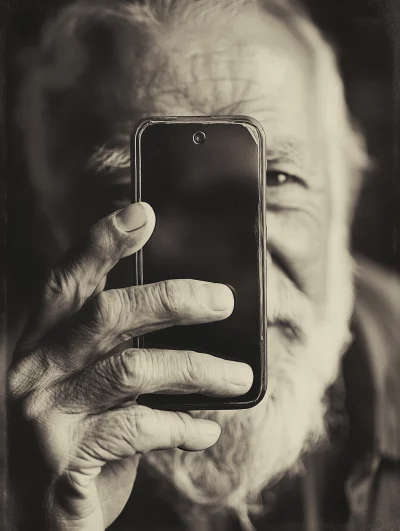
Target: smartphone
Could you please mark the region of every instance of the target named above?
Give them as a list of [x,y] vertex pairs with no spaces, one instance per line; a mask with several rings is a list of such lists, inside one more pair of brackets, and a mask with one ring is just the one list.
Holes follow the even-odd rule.
[[234,290],[235,306],[232,315],[223,321],[191,326],[177,326],[154,332],[138,338],[137,346],[143,348],[183,349],[207,353],[224,358],[248,363],[252,368],[254,376],[253,386],[245,395],[230,398],[210,397],[199,394],[184,395],[156,394],[139,396],[138,402],[159,409],[183,410],[248,408],[257,404],[265,394],[267,382],[266,315],[266,209],[265,190],[266,172],[265,139],[261,126],[252,118],[241,116],[219,117],[152,117],[140,122],[132,136],[131,149],[132,187],[133,201],[146,201],[154,208],[157,220],[155,231],[146,246],[135,255],[134,285],[148,284],[170,279],[196,279],[227,284]]

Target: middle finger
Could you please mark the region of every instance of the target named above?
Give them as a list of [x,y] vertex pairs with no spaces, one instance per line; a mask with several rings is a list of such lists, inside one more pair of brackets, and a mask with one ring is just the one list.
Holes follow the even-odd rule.
[[120,353],[103,359],[81,371],[66,378],[57,389],[57,404],[69,411],[95,413],[119,404],[128,399],[133,400],[143,393],[165,392],[177,394],[201,393],[210,396],[238,396],[247,392],[251,387],[253,376],[250,366],[243,363],[226,360],[206,354],[190,351],[161,350],[153,349],[128,349]]

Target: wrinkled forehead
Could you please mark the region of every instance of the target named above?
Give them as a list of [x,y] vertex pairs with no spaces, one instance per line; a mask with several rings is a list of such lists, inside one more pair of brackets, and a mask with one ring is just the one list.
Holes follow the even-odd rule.
[[[53,90],[50,85],[43,95],[51,124],[65,126],[78,117],[81,122],[85,116],[114,125],[119,131],[129,133],[137,120],[147,115],[186,115],[247,114],[258,119],[266,129],[295,131],[303,135],[310,129],[309,118],[312,78],[308,54],[302,42],[286,25],[271,15],[250,12],[242,14],[228,24],[216,24],[211,27],[183,25],[178,30],[161,32],[155,35],[143,30],[134,20],[129,21],[121,35],[113,34],[104,27],[87,35],[84,41],[86,61],[70,77],[66,71],[68,60],[63,65],[66,84]],[[77,69],[78,55],[70,55],[69,62],[72,72]],[[101,46],[93,46],[97,39]],[[93,43],[88,42],[92,35]]]
[[296,90],[300,99],[305,96],[306,77],[304,74],[307,61],[307,57],[299,43],[283,24],[272,17],[262,16],[262,22],[254,20],[253,32],[251,34],[249,17],[242,16],[236,20],[229,29],[223,27],[219,33],[216,29],[206,36],[202,30],[193,35],[182,33],[172,36],[151,48],[138,76],[134,77],[135,98],[143,107],[157,103],[162,106],[173,106],[203,114],[233,113],[244,108],[256,110],[269,106],[275,107],[278,99],[286,98],[286,105],[292,112],[295,100],[289,92],[291,88]]

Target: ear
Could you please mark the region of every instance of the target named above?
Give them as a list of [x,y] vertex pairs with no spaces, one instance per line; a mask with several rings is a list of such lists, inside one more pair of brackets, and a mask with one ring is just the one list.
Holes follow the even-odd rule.
[[349,162],[349,167],[352,168],[349,195],[350,193],[349,208],[349,221],[353,222],[357,208],[361,192],[364,186],[368,185],[370,173],[373,168],[373,163],[368,155],[365,140],[358,125],[353,121],[350,130],[350,137],[347,141],[345,147],[346,153],[345,155]]

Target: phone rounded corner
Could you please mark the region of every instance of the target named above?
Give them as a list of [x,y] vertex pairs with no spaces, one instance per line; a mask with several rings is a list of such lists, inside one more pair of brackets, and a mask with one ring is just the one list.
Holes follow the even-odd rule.
[[248,129],[250,127],[253,129],[255,129],[260,142],[265,146],[266,141],[266,137],[264,129],[260,122],[251,116],[244,115],[239,117],[242,124],[244,126]]
[[151,122],[151,118],[143,118],[136,124],[131,134],[130,140],[131,146],[132,146],[136,145],[137,141],[138,141],[145,130],[150,124]]
[[144,406],[161,410],[172,411],[212,411],[235,410],[240,410],[253,408],[257,405],[265,398],[267,391],[267,378],[264,377],[258,390],[256,396],[241,401],[240,399],[225,400],[220,402],[209,401],[204,397],[203,401],[197,402],[180,400],[179,402],[175,402],[170,395],[164,395],[144,394],[137,397],[137,403]]
[[261,386],[259,391],[256,397],[249,401],[244,404],[243,408],[248,409],[252,408],[260,404],[265,397],[267,393],[267,389],[268,385],[267,386],[267,381],[266,379],[262,386]]

